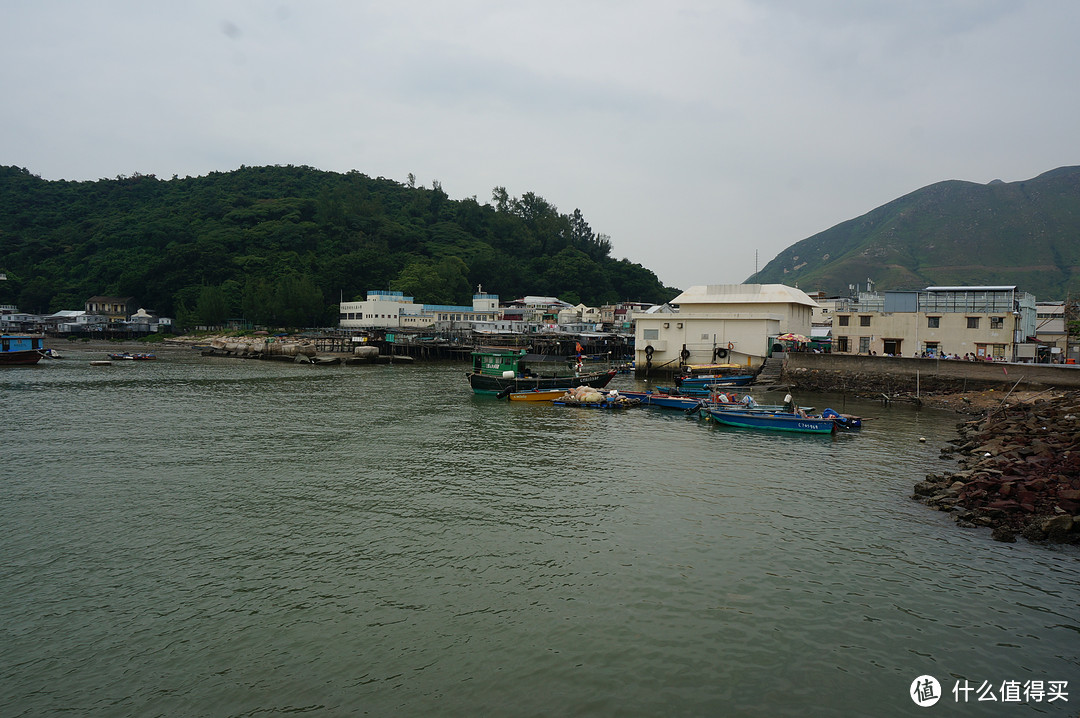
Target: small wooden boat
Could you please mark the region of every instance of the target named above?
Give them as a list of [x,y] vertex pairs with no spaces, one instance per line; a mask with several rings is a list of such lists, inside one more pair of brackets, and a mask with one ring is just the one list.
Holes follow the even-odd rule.
[[511,401],[527,401],[531,402],[546,401],[552,401],[560,398],[566,394],[566,389],[535,389],[522,391],[512,392],[507,395],[507,399]]
[[93,360],[89,362],[89,366],[111,366],[112,362],[109,360]]

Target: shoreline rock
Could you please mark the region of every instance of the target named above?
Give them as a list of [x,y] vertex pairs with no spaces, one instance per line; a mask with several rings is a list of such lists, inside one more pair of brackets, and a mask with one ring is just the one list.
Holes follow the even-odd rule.
[[912,498],[940,511],[952,513],[958,525],[965,528],[988,527],[995,541],[1014,542],[1019,535],[1035,543],[1080,544],[1080,392],[1074,392],[1008,405],[1004,403],[981,416],[958,424],[959,436],[942,450],[942,458],[958,457],[961,469],[952,473],[927,475],[925,480],[916,484]]

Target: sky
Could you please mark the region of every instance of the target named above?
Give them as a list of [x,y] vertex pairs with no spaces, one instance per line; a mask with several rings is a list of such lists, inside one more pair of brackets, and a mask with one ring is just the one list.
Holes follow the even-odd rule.
[[567,215],[579,208],[593,230],[610,237],[613,257],[645,265],[669,287],[742,282],[790,245],[942,179],[1020,182],[1057,167],[1080,164],[1079,2],[1072,0],[728,0],[699,1],[321,0],[1,0],[0,13],[0,165],[19,166],[45,179],[90,180],[149,173],[163,180],[262,165],[298,165],[431,185],[437,181],[451,198],[491,202],[494,187],[505,187],[513,198],[532,191]]

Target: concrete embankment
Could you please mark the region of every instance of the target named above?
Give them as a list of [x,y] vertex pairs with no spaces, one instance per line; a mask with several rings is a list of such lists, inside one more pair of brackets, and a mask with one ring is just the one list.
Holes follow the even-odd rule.
[[959,425],[959,436],[943,452],[943,459],[958,455],[961,469],[953,473],[927,475],[926,480],[915,485],[913,498],[941,511],[951,512],[960,527],[989,527],[995,540],[1015,542],[1017,534],[1036,542],[1080,543],[1080,392],[1072,391],[1058,397],[1003,407]]
[[926,395],[1013,389],[1040,390],[1053,388],[1080,389],[1080,367],[1072,366],[895,357],[800,353],[790,353],[785,357],[782,380],[797,389],[817,391],[846,393],[864,397],[879,397],[883,395],[890,399],[915,401]]

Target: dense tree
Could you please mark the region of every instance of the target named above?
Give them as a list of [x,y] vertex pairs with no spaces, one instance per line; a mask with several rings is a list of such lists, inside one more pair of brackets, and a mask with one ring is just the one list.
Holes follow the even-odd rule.
[[195,314],[200,324],[216,326],[223,324],[228,317],[228,309],[226,295],[221,286],[205,286],[200,293],[195,309]]
[[593,231],[580,210],[561,216],[556,207],[532,191],[515,198],[502,186],[492,190],[492,204],[480,204],[475,197],[452,201],[437,180],[429,188],[351,172],[342,174],[295,166],[272,166],[164,180],[145,174],[93,182],[45,181],[20,168],[0,167],[0,269],[9,279],[0,283],[0,301],[34,312],[81,308],[86,298],[98,294],[131,295],[146,309],[192,321],[242,316],[259,324],[334,321],[338,299],[362,299],[369,289],[396,288],[426,303],[467,304],[476,286],[508,298],[531,294],[564,294],[594,305],[613,298],[661,303],[678,292],[662,286],[651,270],[610,257],[611,239]]

